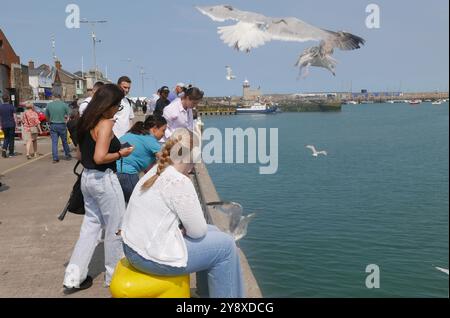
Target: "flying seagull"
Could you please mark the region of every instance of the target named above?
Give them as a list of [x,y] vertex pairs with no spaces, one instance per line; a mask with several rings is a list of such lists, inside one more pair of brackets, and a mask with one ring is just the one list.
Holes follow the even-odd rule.
[[216,211],[220,212],[222,216],[226,218],[227,227],[226,232],[232,235],[236,242],[246,236],[249,222],[256,216],[255,212],[246,216],[243,216],[243,207],[239,203],[231,202],[212,202],[207,204],[208,206],[212,206]]
[[448,275],[449,275],[449,269],[445,269],[440,267],[435,267],[436,269]]
[[230,66],[226,66],[227,73],[226,78],[228,81],[236,79],[236,77],[237,76],[233,75],[232,70]]
[[313,154],[311,154],[315,157],[318,157],[319,155],[323,155],[327,156],[329,154],[325,151],[317,151],[315,147],[316,146],[311,145],[307,145],[306,148],[310,148],[308,149],[312,150]]
[[[267,17],[257,13],[242,11],[228,5],[218,5],[216,6],[198,6],[196,7],[200,12],[209,17],[216,22],[224,22],[228,20],[238,21],[236,25],[218,27],[218,32],[225,43],[239,51],[250,52],[251,49],[259,47],[270,41],[275,40],[300,42],[313,41],[320,41],[323,52],[327,52],[327,55],[331,55],[334,49],[349,50],[359,49],[366,41],[362,38],[347,32],[341,31],[336,32],[316,27],[296,18],[291,17],[285,18],[277,18]],[[314,66],[314,62],[309,66]]]
[[309,73],[309,67],[311,66],[324,68],[330,71],[334,76],[336,75],[335,71],[337,62],[332,56],[332,52],[326,52],[322,44],[321,46],[317,46],[305,49],[305,51],[300,55],[298,60],[295,66],[299,67],[300,73],[302,77],[306,77]]

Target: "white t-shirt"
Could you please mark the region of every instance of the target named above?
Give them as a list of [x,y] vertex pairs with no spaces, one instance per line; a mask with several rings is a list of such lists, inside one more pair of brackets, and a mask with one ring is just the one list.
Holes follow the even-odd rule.
[[183,106],[180,98],[177,98],[169,105],[164,108],[163,116],[167,121],[167,128],[165,133],[165,137],[164,141],[170,138],[174,131],[179,128],[186,128],[192,132],[194,128],[193,123],[193,116],[192,109],[185,110]]
[[194,239],[205,237],[207,230],[207,224],[194,186],[189,178],[179,172],[172,166],[167,167],[150,189],[145,191],[141,191],[142,185],[156,173],[157,167],[155,166],[137,184],[130,199],[122,224],[122,236],[124,243],[146,259],[174,267],[183,267],[187,266],[188,254],[183,235],[179,227],[180,222],[186,230],[186,235]]
[[79,112],[80,116],[82,116],[87,107],[91,101],[92,99],[92,97],[88,97],[80,104],[79,108]]
[[121,103],[121,108],[123,105],[123,109],[120,111],[114,116],[115,124],[113,128],[114,133],[117,138],[121,138],[123,136],[128,132],[131,127],[130,126],[130,120],[131,120],[135,117],[133,109],[129,102],[127,98],[124,98]]

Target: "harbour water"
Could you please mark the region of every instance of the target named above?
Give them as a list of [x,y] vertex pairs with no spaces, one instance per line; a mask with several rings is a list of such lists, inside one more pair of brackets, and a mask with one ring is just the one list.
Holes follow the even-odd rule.
[[[257,216],[250,225],[247,236],[240,242],[265,297],[448,297],[448,276],[436,270],[435,266],[448,268],[449,250],[449,104],[433,105],[426,103],[416,106],[401,104],[348,105],[339,113],[285,113],[273,115],[247,115],[224,117],[204,117],[205,128],[279,128],[279,169],[275,175],[260,175],[258,165],[209,164],[208,169],[222,199],[242,203],[246,213],[256,212]],[[380,270],[380,289],[366,288],[366,266],[376,264]],[[312,158],[310,150],[304,147],[309,144],[328,151],[328,157]]]

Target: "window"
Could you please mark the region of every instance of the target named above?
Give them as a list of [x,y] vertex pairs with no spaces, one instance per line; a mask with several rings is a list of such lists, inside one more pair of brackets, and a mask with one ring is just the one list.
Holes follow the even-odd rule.
[[3,40],[0,39],[0,49],[3,48]]

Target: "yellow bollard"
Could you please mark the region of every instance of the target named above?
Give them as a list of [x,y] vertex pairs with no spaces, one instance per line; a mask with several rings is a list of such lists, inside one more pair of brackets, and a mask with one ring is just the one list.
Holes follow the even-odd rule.
[[110,290],[113,298],[190,298],[190,277],[188,274],[180,276],[159,276],[143,273],[132,267],[126,258],[123,258],[116,267],[110,286]]
[[[69,146],[70,144],[71,146],[72,142],[71,136],[69,131],[67,129],[67,142]],[[62,143],[61,138],[58,138],[58,147],[62,147]]]

